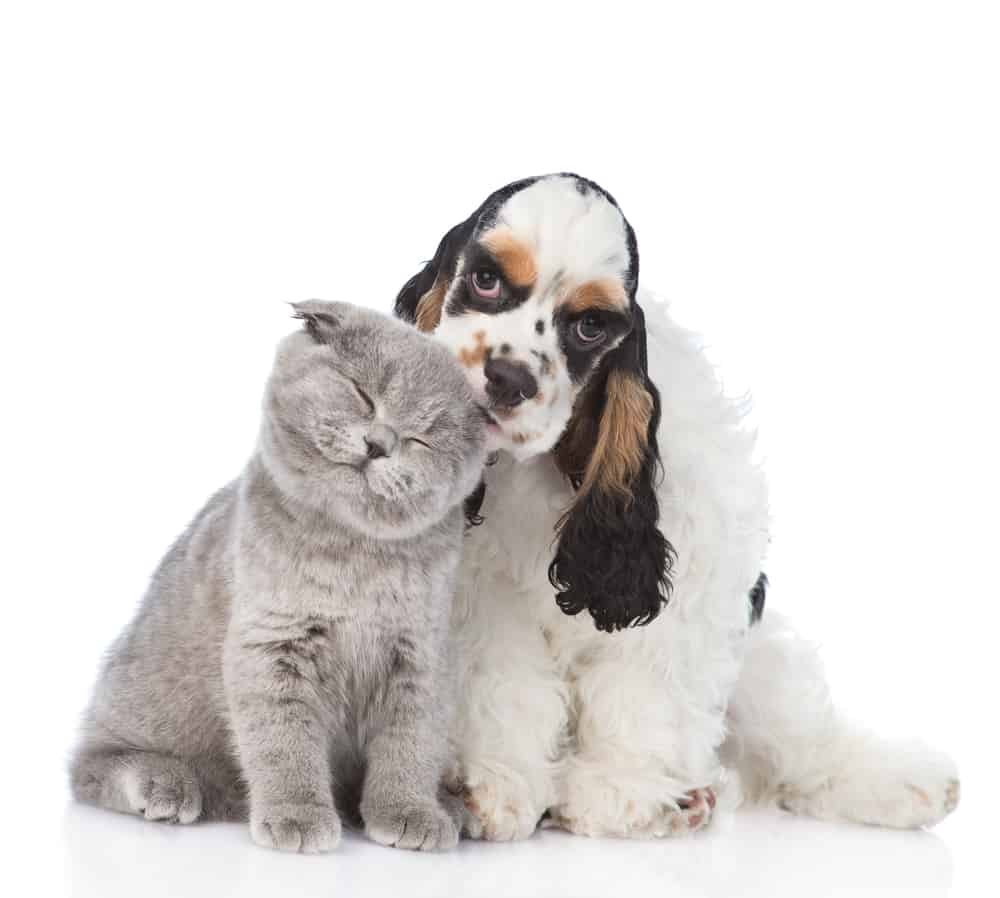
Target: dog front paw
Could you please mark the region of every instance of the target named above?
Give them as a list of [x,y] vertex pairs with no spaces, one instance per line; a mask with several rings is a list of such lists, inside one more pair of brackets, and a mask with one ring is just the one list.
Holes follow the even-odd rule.
[[539,807],[527,782],[516,773],[502,774],[496,772],[473,768],[466,773],[463,789],[464,802],[467,811],[465,827],[466,833],[472,838],[493,841],[510,841],[528,839],[536,829],[544,809]]
[[633,794],[604,776],[579,772],[570,778],[565,801],[552,810],[550,824],[576,834],[595,837],[650,838],[674,837],[692,834],[707,826],[712,817],[716,804],[715,791],[709,787],[694,789],[675,801],[652,800],[642,795]]

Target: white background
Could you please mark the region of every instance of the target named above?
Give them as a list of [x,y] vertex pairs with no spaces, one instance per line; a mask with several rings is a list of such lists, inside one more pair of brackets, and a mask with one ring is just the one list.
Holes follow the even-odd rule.
[[[4,892],[8,894],[325,894],[666,895],[994,894],[995,874],[997,619],[997,304],[1000,299],[1000,19],[996,3],[916,2],[605,4],[381,4],[51,3],[6,1],[0,14],[0,295],[2,303],[3,503],[2,705]],[[844,707],[888,731],[919,734],[956,754],[963,773],[963,806],[931,836],[816,824],[774,813],[744,812],[703,836],[677,843],[599,843],[548,832],[519,846],[464,845],[450,857],[413,857],[351,840],[332,858],[282,857],[253,847],[242,825],[162,828],[67,803],[64,762],[100,653],[128,617],[161,553],[211,491],[237,473],[253,444],[259,395],[275,340],[291,327],[284,302],[311,297],[347,299],[384,309],[445,232],[494,188],[521,175],[568,169],[588,175],[614,192],[639,234],[643,283],[667,295],[682,322],[701,330],[731,392],[753,391],[761,449],[774,489],[770,600],[820,641]]]

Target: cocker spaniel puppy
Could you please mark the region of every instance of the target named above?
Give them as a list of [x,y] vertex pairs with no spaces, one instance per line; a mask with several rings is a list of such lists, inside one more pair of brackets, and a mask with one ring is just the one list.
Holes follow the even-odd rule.
[[433,257],[399,292],[395,312],[452,347],[490,411],[497,462],[486,470],[480,525],[469,531],[453,623],[461,696],[455,735],[472,836],[502,840],[528,837],[542,820],[587,835],[660,836],[689,832],[707,824],[728,771],[737,772],[745,793],[803,813],[902,827],[933,825],[957,805],[958,779],[951,760],[921,747],[891,745],[844,722],[831,705],[817,655],[765,605],[762,564],[768,539],[767,490],[738,406],[725,398],[697,342],[639,290],[639,256],[635,234],[610,193],[578,175],[560,174],[521,180],[496,191],[441,239]]

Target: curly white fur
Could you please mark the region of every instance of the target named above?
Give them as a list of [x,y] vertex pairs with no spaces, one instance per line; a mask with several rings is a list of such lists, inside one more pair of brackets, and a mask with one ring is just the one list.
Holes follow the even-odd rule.
[[558,610],[547,575],[557,520],[572,498],[570,488],[547,453],[517,463],[506,453],[488,472],[484,524],[469,533],[453,627],[462,695],[455,737],[475,836],[501,840],[528,837],[547,810],[553,823],[581,834],[643,837],[684,833],[706,822],[710,809],[694,812],[688,793],[724,782],[727,767],[738,772],[752,798],[775,799],[792,811],[901,827],[931,825],[957,803],[958,783],[953,762],[924,748],[891,746],[845,723],[832,706],[817,653],[768,608],[762,623],[749,627],[748,594],[761,569],[769,534],[766,480],[753,461],[753,437],[742,426],[744,407],[725,398],[698,341],[672,321],[663,305],[645,296],[650,375],[661,391],[662,411],[658,440],[666,474],[660,486],[661,528],[677,549],[673,596],[661,615],[648,626],[610,634],[597,631],[587,615],[568,617]]

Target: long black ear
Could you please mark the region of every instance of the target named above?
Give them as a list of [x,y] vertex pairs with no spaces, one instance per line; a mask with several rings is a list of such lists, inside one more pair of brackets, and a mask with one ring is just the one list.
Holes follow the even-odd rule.
[[444,299],[454,274],[459,253],[471,235],[475,222],[473,217],[451,228],[440,241],[433,258],[416,274],[405,283],[395,300],[395,315],[414,324],[422,331],[434,331],[440,320]]
[[570,616],[588,610],[598,629],[609,632],[652,622],[668,600],[671,587],[670,573],[675,557],[674,549],[658,528],[659,509],[655,488],[660,466],[656,437],[660,414],[659,392],[647,375],[645,319],[640,306],[633,304],[633,330],[620,345],[607,354],[577,403],[571,422],[555,450],[556,462],[578,490],[574,501],[560,523],[558,545],[548,572],[561,609]]

